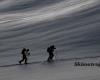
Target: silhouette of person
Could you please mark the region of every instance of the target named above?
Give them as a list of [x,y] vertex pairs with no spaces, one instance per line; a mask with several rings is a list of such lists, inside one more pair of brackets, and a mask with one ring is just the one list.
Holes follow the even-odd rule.
[[20,65],[24,60],[25,62],[23,63],[27,64],[27,55],[29,55],[31,54],[27,52],[29,52],[29,49],[23,48],[21,53],[22,55],[22,60],[19,61]]
[[49,56],[47,61],[49,62],[53,61],[54,53],[53,54],[54,50],[55,49],[56,49],[54,45],[51,45],[51,46],[47,48],[47,52],[49,53]]

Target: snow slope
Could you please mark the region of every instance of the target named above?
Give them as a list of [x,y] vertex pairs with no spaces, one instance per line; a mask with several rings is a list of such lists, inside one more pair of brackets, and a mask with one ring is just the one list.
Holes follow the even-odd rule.
[[[49,45],[54,44],[56,45],[55,58],[59,60],[60,59],[64,59],[80,57],[91,56],[99,56],[100,50],[100,26],[99,28],[100,22],[100,1],[98,0],[0,0],[0,66],[5,65],[14,64],[18,63],[18,62],[21,57],[20,52],[23,47],[31,49],[30,50],[31,55],[29,58],[29,62],[45,61],[48,55],[46,51],[46,49]],[[33,75],[35,76],[34,80],[71,80],[74,78],[77,80],[79,78],[75,78],[74,75],[75,72],[73,73],[74,68],[70,68],[72,72],[66,73],[68,72],[67,71],[63,72],[66,68],[67,64],[63,62],[59,63],[52,67],[57,69],[53,71],[53,70],[50,66],[46,68],[46,66],[38,64],[37,65],[27,66],[31,68],[31,69],[28,68],[24,66],[20,67],[3,68],[2,70],[0,67],[0,80],[29,80],[28,78],[31,80],[33,80]],[[97,69],[90,72],[86,71],[87,74],[94,72],[91,76],[85,75],[86,79],[82,78],[81,76],[81,80],[100,80],[99,79],[93,79],[93,77],[91,78],[94,74],[95,77],[99,75],[97,72],[98,68],[95,68]],[[80,76],[86,73],[82,72],[80,70],[78,74],[78,71],[76,75],[77,76],[78,76],[80,72],[81,72]],[[68,75],[72,74],[73,78],[72,79],[68,76],[68,78],[66,78],[67,73],[68,74]],[[36,77],[40,74],[41,75],[42,73],[42,79]],[[50,69],[50,74],[46,74],[49,70],[47,69]],[[64,66],[64,67],[60,65],[61,64],[65,65]],[[25,74],[25,77],[22,79],[22,75],[23,77]],[[40,70],[41,67],[44,70]],[[56,73],[58,74],[56,75],[52,75]],[[56,79],[56,77],[55,76],[59,77]],[[26,76],[27,74],[28,76],[27,78]],[[45,79],[45,75],[47,76]],[[69,68],[66,69],[69,70]],[[11,73],[9,72],[12,71]]]

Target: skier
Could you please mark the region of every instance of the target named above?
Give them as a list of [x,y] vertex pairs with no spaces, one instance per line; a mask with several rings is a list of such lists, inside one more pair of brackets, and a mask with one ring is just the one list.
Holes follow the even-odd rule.
[[25,62],[23,63],[27,64],[27,55],[29,55],[31,54],[27,52],[29,52],[29,49],[23,48],[21,53],[22,55],[22,60],[19,61],[20,65],[24,60]]
[[49,53],[49,56],[47,60],[49,62],[53,61],[54,53],[53,54],[54,50],[55,49],[56,49],[54,45],[51,45],[51,46],[47,48],[47,52]]

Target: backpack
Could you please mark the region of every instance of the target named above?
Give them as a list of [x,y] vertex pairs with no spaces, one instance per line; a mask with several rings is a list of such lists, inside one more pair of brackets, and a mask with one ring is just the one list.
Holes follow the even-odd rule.
[[50,52],[50,47],[48,47],[47,50],[47,52]]

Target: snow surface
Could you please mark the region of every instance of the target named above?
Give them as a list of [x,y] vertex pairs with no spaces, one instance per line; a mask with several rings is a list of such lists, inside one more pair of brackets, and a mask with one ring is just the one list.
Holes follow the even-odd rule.
[[[99,28],[100,22],[100,0],[0,0],[0,66],[7,65],[17,64],[20,59],[21,59],[21,55],[20,53],[23,47],[31,49],[30,50],[31,56],[29,57],[29,61],[27,62],[34,62],[43,61],[47,59],[48,55],[46,51],[47,47],[52,44],[56,45],[55,58],[56,59],[60,60],[61,59],[68,59],[92,56],[100,56],[100,27]],[[73,63],[65,61],[60,62],[58,61],[57,63],[46,65],[41,65],[41,63],[37,64],[33,64],[28,66],[16,66],[0,68],[0,80],[99,80],[99,69],[98,67],[88,68],[83,67],[81,68],[77,68],[72,66]]]
[[67,61],[69,62],[65,61],[60,62],[48,63],[42,63],[27,65],[20,65],[12,67],[4,67],[0,68],[0,80],[99,80],[100,78],[100,65],[99,67],[97,66],[82,66],[84,67],[76,66],[78,67],[74,66],[75,61],[86,62],[90,62],[88,63],[93,62],[91,63],[95,62],[93,63],[97,62],[97,64],[100,60],[100,58],[96,59],[89,59],[81,60]]

